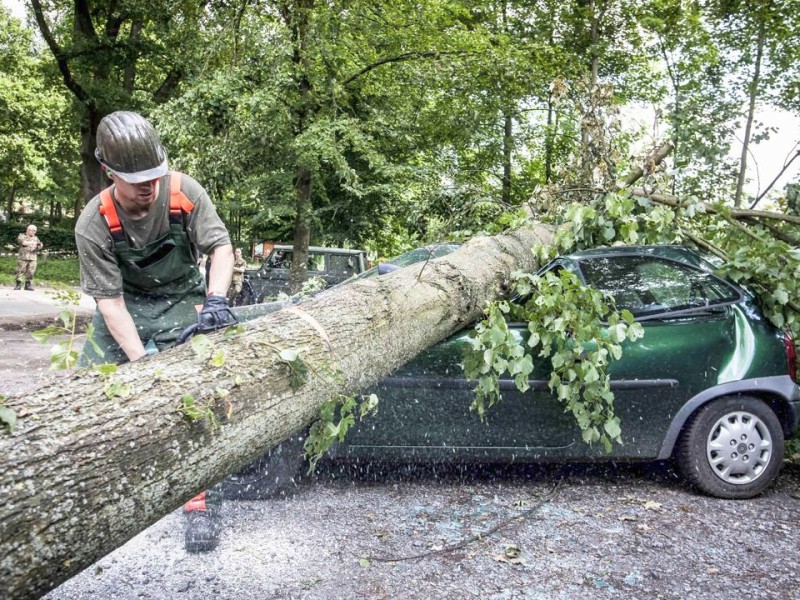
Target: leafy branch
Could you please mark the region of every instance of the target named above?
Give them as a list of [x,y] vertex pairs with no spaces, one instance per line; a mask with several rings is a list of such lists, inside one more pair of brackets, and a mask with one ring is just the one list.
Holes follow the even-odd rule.
[[[574,274],[564,271],[559,274],[550,273],[540,276],[521,273],[515,273],[512,292],[515,302],[503,301],[492,303],[487,310],[487,317],[476,328],[465,356],[464,369],[468,378],[477,380],[476,396],[471,407],[483,419],[488,408],[500,401],[499,380],[506,372],[513,378],[517,389],[524,394],[529,388],[529,378],[538,359],[549,360],[549,389],[575,418],[587,443],[601,442],[609,452],[613,440],[621,443],[619,419],[615,416],[608,367],[611,361],[621,358],[623,341],[634,341],[643,335],[643,328],[628,310],[617,312],[612,298],[596,290],[583,286]],[[525,335],[508,327],[507,321],[528,323]]]
[[[80,293],[70,288],[64,287],[53,293],[54,299],[66,307],[60,311],[58,316],[60,323],[49,326],[31,333],[32,337],[41,344],[47,344],[54,338],[66,338],[66,340],[60,340],[51,347],[50,356],[51,369],[60,369],[65,370],[73,367],[78,363],[79,353],[75,346],[79,335],[78,331],[77,308],[80,302]],[[102,351],[93,339],[94,329],[91,323],[87,326],[86,335],[86,342],[93,345],[98,354],[103,355]]]
[[379,399],[374,393],[368,396],[360,396],[358,401],[355,396],[337,395],[320,406],[318,420],[313,423],[304,444],[305,455],[309,462],[308,474],[312,473],[319,459],[328,451],[335,442],[343,442],[351,426],[355,424],[356,416],[360,420],[377,411]]

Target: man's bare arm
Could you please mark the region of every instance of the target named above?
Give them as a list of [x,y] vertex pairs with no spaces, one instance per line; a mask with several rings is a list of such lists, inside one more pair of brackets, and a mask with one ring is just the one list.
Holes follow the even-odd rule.
[[138,334],[133,320],[125,305],[123,296],[113,298],[96,300],[98,310],[103,317],[111,335],[125,353],[130,361],[135,361],[146,355],[144,347]]
[[208,286],[208,295],[217,295],[226,296],[231,283],[234,261],[234,254],[232,244],[227,244],[215,248],[210,255],[211,263]]

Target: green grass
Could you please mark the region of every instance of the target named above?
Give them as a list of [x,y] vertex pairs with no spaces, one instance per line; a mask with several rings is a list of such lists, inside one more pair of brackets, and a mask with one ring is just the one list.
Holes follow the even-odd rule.
[[[46,285],[58,283],[71,286],[79,285],[79,266],[77,257],[71,258],[61,258],[51,257],[45,258],[40,255],[33,283]],[[0,285],[13,285],[15,281],[15,272],[17,261],[16,257],[0,257]]]

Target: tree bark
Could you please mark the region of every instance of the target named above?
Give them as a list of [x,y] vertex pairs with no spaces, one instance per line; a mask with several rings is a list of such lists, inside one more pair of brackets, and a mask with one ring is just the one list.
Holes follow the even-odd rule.
[[[121,366],[113,378],[130,389],[128,397],[106,397],[101,376],[91,371],[5,402],[18,415],[18,426],[12,433],[0,428],[0,496],[3,500],[3,515],[0,521],[0,576],[5,596],[16,598],[37,598],[119,546],[187,500],[314,420],[320,405],[336,393],[350,394],[373,384],[423,350],[478,318],[486,302],[502,294],[514,269],[534,270],[537,266],[531,247],[537,242],[550,244],[553,229],[539,225],[504,236],[476,238],[449,256],[416,265],[385,277],[362,280],[330,290],[305,303],[245,323],[243,334],[208,336],[216,352],[224,353],[224,365],[215,367],[187,344],[154,357]],[[179,411],[182,396],[190,393],[199,404],[209,402],[222,425],[216,431],[206,420],[191,421]],[[310,379],[293,391],[289,369],[279,356],[281,349],[301,349],[304,362],[309,366]]]

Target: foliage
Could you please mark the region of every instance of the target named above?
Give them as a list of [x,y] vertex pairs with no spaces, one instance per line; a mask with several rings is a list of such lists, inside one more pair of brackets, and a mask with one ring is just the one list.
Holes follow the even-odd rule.
[[0,421],[4,426],[8,428],[9,432],[13,432],[16,425],[17,417],[15,412],[11,409],[4,406],[5,396],[0,393]]
[[5,6],[0,5],[0,211],[10,218],[15,202],[41,193],[47,202],[42,207],[48,207],[62,192],[57,184],[62,182],[61,171],[65,166],[72,166],[76,152],[68,147],[68,129],[63,124],[69,123],[72,116],[67,98],[48,75],[44,62],[35,52],[32,32],[24,27],[20,21],[11,15]]
[[293,390],[297,389],[307,381],[309,368],[306,362],[301,359],[301,355],[304,349],[284,349],[279,352],[279,361],[288,369],[290,376],[290,386]]
[[309,462],[308,474],[313,471],[318,461],[330,448],[336,442],[342,442],[345,438],[348,430],[356,421],[356,417],[360,420],[367,416],[376,413],[379,401],[375,393],[368,396],[361,396],[358,401],[355,396],[344,396],[340,395],[322,404],[319,411],[319,419],[312,424],[304,444],[305,455]]
[[[539,358],[550,362],[548,387],[568,412],[573,414],[587,443],[601,442],[609,452],[613,441],[621,442],[619,420],[613,413],[613,396],[607,371],[610,361],[621,357],[624,340],[634,341],[643,335],[642,327],[627,309],[617,313],[612,298],[582,285],[574,274],[564,271],[558,274],[550,272],[543,276],[515,273],[512,290],[513,302],[500,301],[489,306],[486,319],[477,325],[465,358],[464,369],[468,378],[477,380],[476,396],[472,406],[483,420],[487,409],[500,400],[499,379],[507,372],[513,379],[518,390],[525,393],[529,388],[529,378]],[[508,327],[507,321],[528,323],[528,339],[517,338]]]
[[[74,229],[61,227],[39,227],[36,235],[44,245],[44,249],[50,252],[56,252],[75,253],[75,238]],[[38,224],[40,220],[34,217],[28,217],[25,222],[0,222],[0,247],[5,251],[14,252],[18,251],[17,238],[20,233],[24,233],[28,223]]]
[[[70,369],[76,365],[80,354],[76,349],[77,339],[79,335],[77,324],[77,307],[80,302],[80,293],[75,290],[61,286],[54,292],[48,292],[53,295],[55,300],[65,306],[59,313],[60,324],[55,324],[31,333],[32,337],[41,344],[48,344],[54,337],[59,340],[51,347],[50,356],[50,369]],[[90,323],[87,328],[87,343],[95,343],[92,339],[93,327]]]
[[[60,285],[75,286],[79,284],[79,267],[77,258],[64,258],[48,256],[40,256],[37,261],[37,269],[34,281],[56,286]],[[17,262],[16,257],[0,257],[0,284],[13,285],[15,278],[14,274]]]

